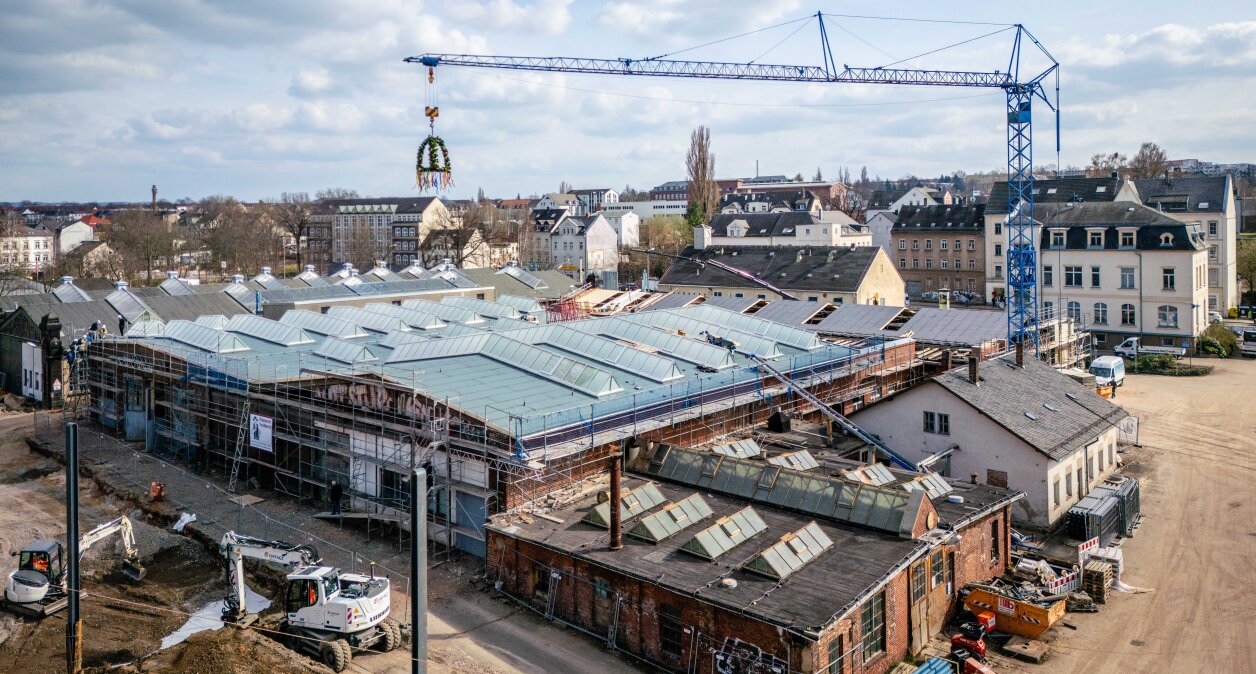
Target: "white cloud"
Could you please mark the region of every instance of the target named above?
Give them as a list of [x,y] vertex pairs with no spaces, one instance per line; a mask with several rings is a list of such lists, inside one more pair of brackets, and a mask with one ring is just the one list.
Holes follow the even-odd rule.
[[302,69],[293,79],[288,90],[290,95],[301,97],[312,97],[326,93],[332,89],[332,81],[327,68],[318,68],[316,69]]
[[366,115],[355,105],[346,103],[332,103],[320,101],[303,104],[298,111],[297,118],[298,125],[317,131],[337,133],[349,133],[361,130]]
[[569,8],[573,0],[537,0],[530,4],[521,4],[513,0],[486,0],[479,2],[471,0],[462,0],[450,6],[450,16],[471,25],[488,26],[496,29],[517,30],[524,30],[546,35],[559,35],[565,32],[572,19]]

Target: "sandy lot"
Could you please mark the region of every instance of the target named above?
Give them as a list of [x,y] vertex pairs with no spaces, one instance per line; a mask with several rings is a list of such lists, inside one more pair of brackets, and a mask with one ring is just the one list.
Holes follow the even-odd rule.
[[1256,606],[1251,595],[1256,579],[1256,488],[1253,484],[1256,443],[1256,360],[1210,361],[1217,369],[1207,377],[1181,378],[1130,375],[1116,401],[1141,418],[1140,449],[1133,449],[1131,472],[1142,479],[1142,508],[1145,518],[1135,537],[1125,542],[1126,583],[1155,589],[1155,593],[1117,596],[1097,614],[1070,615],[1079,630],[1057,630],[1049,662],[1032,669],[1053,673],[1206,672],[1220,674],[1256,671]]

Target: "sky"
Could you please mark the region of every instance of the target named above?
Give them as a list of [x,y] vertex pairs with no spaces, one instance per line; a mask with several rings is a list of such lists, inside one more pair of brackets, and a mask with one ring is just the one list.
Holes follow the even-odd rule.
[[[1006,162],[1003,92],[965,88],[700,81],[438,67],[431,88],[424,69],[401,59],[426,52],[626,58],[663,56],[701,60],[820,65],[821,49],[815,11],[831,13],[826,22],[837,65],[1006,71],[1013,33],[1006,24],[1022,23],[1060,63],[1061,166],[1085,165],[1096,152],[1135,153],[1141,141],[1155,141],[1173,157],[1234,163],[1256,159],[1256,6],[1237,0],[1190,4],[1162,0],[1034,3],[868,3],[753,0],[455,0],[444,2],[392,0],[0,0],[0,201],[147,200],[152,183],[167,200],[223,194],[253,200],[340,186],[371,196],[415,195],[414,152],[428,132],[423,105],[439,103],[436,131],[447,143],[454,167],[452,197],[553,192],[563,180],[580,187],[648,187],[683,177],[689,132],[698,125],[710,127],[718,177],[802,173],[834,177],[840,168],[892,178],[994,170]],[[1056,165],[1055,116],[1039,101],[1035,108],[1035,164]],[[1045,55],[1027,45],[1022,72],[1046,67]],[[945,21],[890,21],[865,17],[883,8],[894,16]]]

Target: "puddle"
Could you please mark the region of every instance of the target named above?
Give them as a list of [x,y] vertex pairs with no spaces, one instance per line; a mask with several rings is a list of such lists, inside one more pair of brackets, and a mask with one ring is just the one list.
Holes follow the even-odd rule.
[[[201,607],[179,628],[163,638],[159,650],[163,650],[182,642],[195,633],[208,630],[217,630],[223,627],[221,617],[225,602],[221,600],[217,600]],[[246,586],[246,605],[250,613],[259,613],[270,606],[271,602]]]

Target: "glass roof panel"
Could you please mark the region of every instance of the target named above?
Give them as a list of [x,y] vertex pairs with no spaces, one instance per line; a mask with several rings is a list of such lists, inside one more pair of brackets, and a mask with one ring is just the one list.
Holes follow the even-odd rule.
[[378,359],[369,348],[363,344],[351,342],[328,336],[313,353],[320,356],[342,363],[349,364],[374,361]]
[[288,311],[280,318],[280,322],[300,328],[309,333],[335,337],[343,339],[368,336],[367,333],[358,326],[350,321],[310,311],[293,309]]
[[294,346],[314,343],[314,339],[301,328],[252,314],[238,314],[233,316],[228,320],[224,329],[229,332],[242,334],[283,346]]

